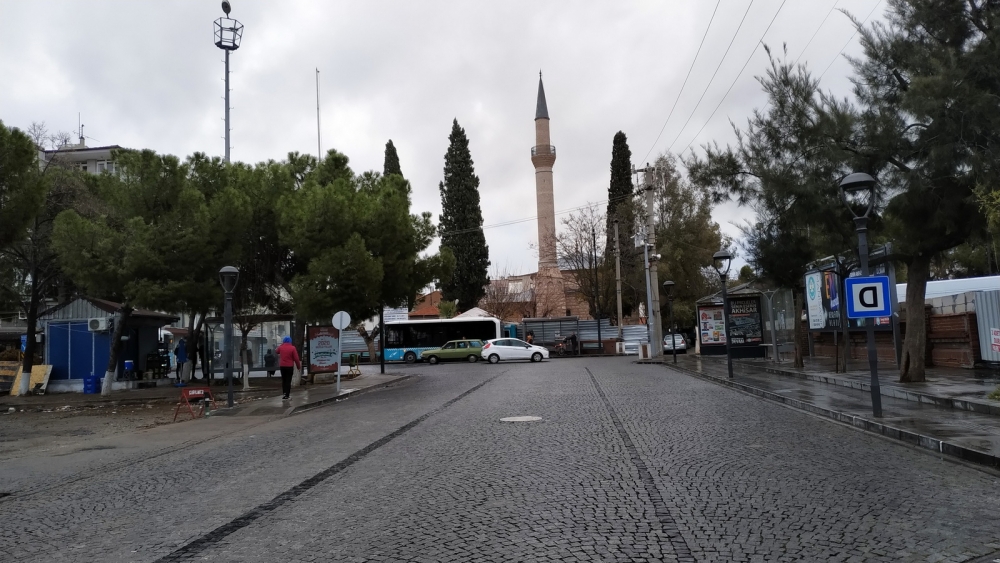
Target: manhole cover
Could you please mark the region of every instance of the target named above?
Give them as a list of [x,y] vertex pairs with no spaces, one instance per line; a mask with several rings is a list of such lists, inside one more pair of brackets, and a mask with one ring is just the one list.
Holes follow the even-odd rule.
[[511,417],[500,418],[500,421],[505,422],[534,422],[543,420],[541,417],[533,416],[515,416]]

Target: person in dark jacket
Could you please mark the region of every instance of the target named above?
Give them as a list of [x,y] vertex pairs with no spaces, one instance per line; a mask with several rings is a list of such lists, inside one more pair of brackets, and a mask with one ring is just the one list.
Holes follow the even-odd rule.
[[267,349],[267,350],[264,356],[264,366],[267,371],[267,377],[272,377],[277,369],[278,367],[278,357],[273,353],[271,349]]
[[301,360],[298,353],[289,336],[285,336],[281,345],[276,349],[279,357],[279,368],[281,372],[283,396],[282,398],[286,400],[290,398],[291,381],[294,367],[301,370]]

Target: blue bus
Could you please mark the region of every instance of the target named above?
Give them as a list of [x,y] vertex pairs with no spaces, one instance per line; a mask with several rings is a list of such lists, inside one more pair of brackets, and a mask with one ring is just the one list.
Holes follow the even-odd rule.
[[476,317],[460,318],[397,321],[386,323],[385,328],[386,341],[384,351],[386,361],[404,361],[408,363],[416,362],[423,351],[439,347],[452,340],[467,339],[489,340],[503,337],[500,319],[490,317]]

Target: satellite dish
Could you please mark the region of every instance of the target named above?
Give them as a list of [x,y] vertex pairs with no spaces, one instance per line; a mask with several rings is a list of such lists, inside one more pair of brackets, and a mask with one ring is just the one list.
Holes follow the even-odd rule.
[[229,2],[224,0],[222,3],[222,8],[224,12],[227,16],[229,15],[231,10],[231,6]]

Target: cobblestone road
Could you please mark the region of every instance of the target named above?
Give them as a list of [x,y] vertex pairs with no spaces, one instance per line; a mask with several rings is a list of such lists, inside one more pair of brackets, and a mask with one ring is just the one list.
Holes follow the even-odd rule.
[[[929,561],[971,561],[1000,550],[1000,477],[655,366],[639,366],[622,359],[572,360],[530,364],[420,366],[421,377],[337,405],[262,424],[115,469],[113,450],[92,477],[62,483],[53,476],[41,486],[0,499],[0,560],[9,561]],[[500,417],[538,415],[542,422],[502,423]]]

